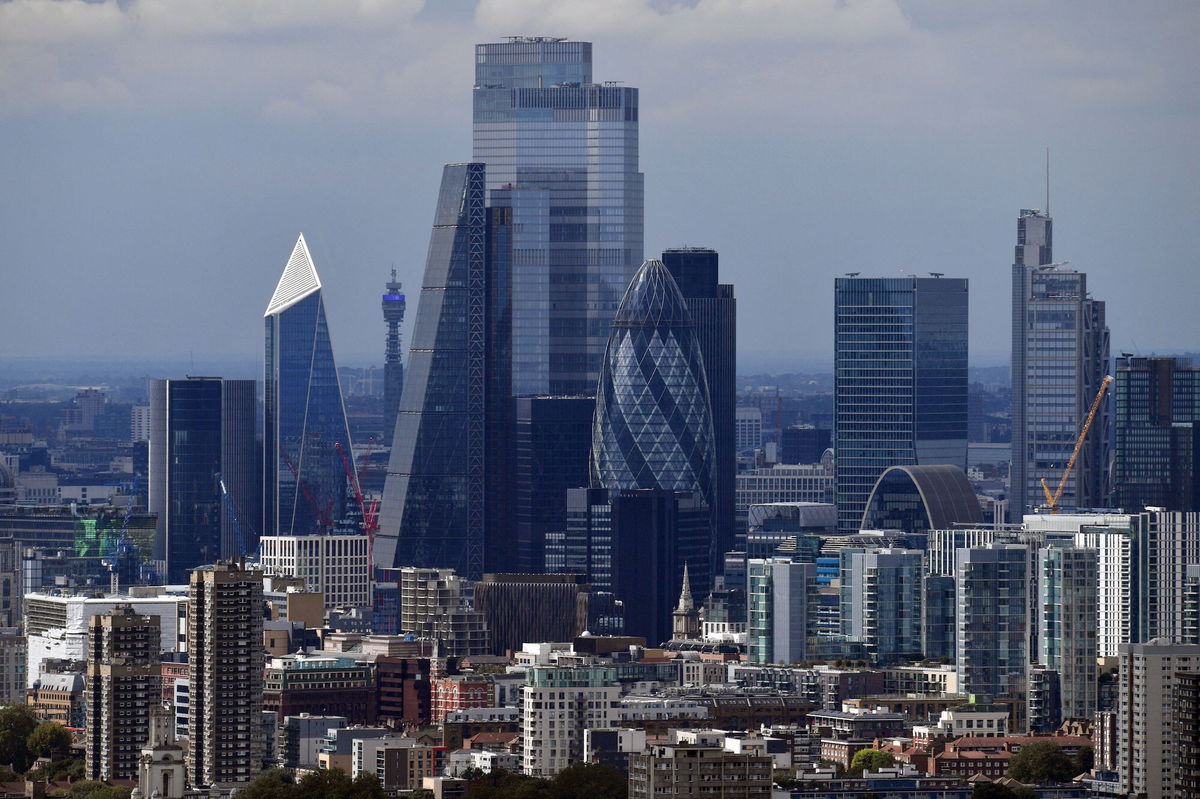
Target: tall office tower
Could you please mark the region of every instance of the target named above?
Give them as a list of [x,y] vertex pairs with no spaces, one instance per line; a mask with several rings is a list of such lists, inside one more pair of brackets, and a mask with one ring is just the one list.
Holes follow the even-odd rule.
[[407,565],[453,569],[470,578],[479,579],[484,571],[487,377],[487,283],[485,254],[487,233],[483,164],[450,164],[444,168],[409,359],[406,387],[400,401],[375,547],[376,564],[387,569]]
[[[685,563],[690,566],[693,588],[703,597],[709,592],[711,570],[714,448],[712,418],[708,402],[708,386],[696,331],[681,292],[661,261],[652,259],[645,262],[634,277],[612,321],[612,331],[597,393],[591,452],[590,486],[616,492],[642,489],[668,492],[678,496],[689,493],[709,514],[709,530],[700,563],[689,562],[694,556],[678,546],[667,584],[656,588],[671,594],[680,583]],[[616,562],[629,556],[616,547],[612,555]]]
[[747,561],[748,586],[747,603],[747,633],[748,655],[750,662],[767,664],[800,662],[807,659],[807,642],[815,627],[815,609],[809,607],[817,578],[817,565],[810,563],[798,563],[786,558],[762,558]]
[[391,442],[404,381],[404,367],[402,353],[400,327],[404,319],[406,308],[405,296],[401,293],[402,285],[396,278],[396,270],[392,269],[391,279],[386,285],[386,291],[382,296],[382,309],[387,328],[384,379],[384,424],[383,429],[384,441]]
[[263,535],[302,535],[328,532],[346,517],[348,482],[343,458],[353,465],[352,448],[324,307],[322,286],[304,238],[301,233],[265,312],[266,353],[264,383],[264,492]]
[[1122,355],[1117,361],[1115,388],[1115,451],[1113,479],[1113,504],[1134,513],[1151,506],[1177,511],[1200,510],[1200,476],[1196,473],[1200,462],[1200,368],[1191,367],[1174,358],[1147,358]]
[[587,486],[594,400],[586,397],[525,397],[516,399],[513,481],[515,488],[513,515],[515,520],[516,566],[522,573],[540,573],[545,571],[545,547],[548,534],[565,530],[567,489]]
[[507,42],[476,45],[472,159],[487,164],[487,201],[493,206],[496,192],[505,192],[512,210],[512,262],[509,286],[512,325],[511,388],[514,395],[590,396],[595,393],[614,310],[643,256],[643,176],[638,170],[638,89],[592,82],[592,44],[553,38],[511,37]]
[[192,787],[237,785],[249,782],[263,766],[263,740],[260,733],[263,698],[263,573],[246,568],[241,561],[221,561],[192,571],[190,579],[187,616],[189,652],[189,681],[188,752],[189,780]]
[[[709,586],[708,555],[711,538],[711,515],[709,507],[696,493],[655,489],[612,490],[604,488],[580,488],[567,491],[567,525],[561,541],[547,547],[547,569],[584,575],[595,591],[614,594],[631,612],[624,622],[624,634],[644,637],[653,645],[669,640],[672,615],[686,564],[693,588],[703,584],[705,596]],[[589,628],[595,634],[620,634],[620,630]]]
[[1120,648],[1120,699],[1118,713],[1118,771],[1121,789],[1126,795],[1180,799],[1192,795],[1182,792],[1180,783],[1180,764],[1177,759],[1173,698],[1182,673],[1200,672],[1200,646],[1175,644],[1162,639],[1154,639],[1145,643],[1123,644]]
[[736,405],[736,302],[733,285],[720,283],[718,273],[718,252],[703,248],[666,249],[662,254],[662,262],[674,279],[686,302],[699,344],[708,386],[708,394],[713,424],[715,458],[713,476],[714,543],[712,561],[715,575],[725,552],[733,549],[735,532],[735,497],[737,466],[735,431]]
[[256,548],[261,498],[256,460],[255,421],[256,413],[255,380],[225,380],[215,377],[191,377],[181,380],[150,380],[151,421],[149,447],[149,510],[157,515],[156,557],[166,561],[166,581],[183,584],[190,569],[226,557],[239,556]]
[[160,622],[157,616],[136,614],[132,607],[119,605],[108,613],[90,617],[88,628],[86,775],[93,780],[135,779],[138,774],[138,760],[147,732],[146,719],[151,710],[161,704],[162,675],[159,660]]
[[985,694],[997,699],[1010,699],[1023,705],[1026,688],[1026,671],[1028,663],[1027,603],[1028,593],[1028,554],[1025,545],[993,544],[959,551],[956,568],[956,656],[960,691],[969,694]]
[[[698,339],[682,294],[661,261],[647,260],[632,280],[612,322],[612,332],[598,391],[592,440],[591,484],[612,490],[655,489],[693,493],[713,508],[713,467],[715,455],[711,412],[708,403],[708,386]],[[706,592],[709,587],[706,582],[697,589]]]
[[968,284],[966,279],[931,277],[866,278],[848,277],[835,280],[835,416],[836,490],[840,532],[858,532],[869,496],[879,476],[890,466],[950,464],[965,470],[967,443],[967,368]]
[[1038,632],[1037,663],[1057,673],[1060,699],[1056,722],[1050,726],[1052,731],[1065,719],[1091,719],[1097,709],[1097,623],[1099,554],[1097,550],[1058,545],[1040,548],[1036,553],[1037,597],[1034,608]]
[[[1105,323],[1105,303],[1090,298],[1085,273],[1060,268],[1052,262],[1052,220],[1038,210],[1022,210],[1018,223],[1018,237],[1012,274],[1012,429],[1013,451],[1010,476],[1009,508],[1012,522],[1042,502],[1041,479],[1045,478],[1052,488],[1057,484],[1075,446],[1077,435],[1109,367],[1109,333]],[[1106,502],[1105,473],[1109,457],[1110,401],[1106,397],[1058,504],[1062,507],[1100,507]]]
[[872,550],[845,549],[841,553],[841,620],[843,633],[849,637],[863,642],[870,658],[877,664],[890,665],[898,661],[919,659],[922,651],[922,553],[918,550],[886,549]]

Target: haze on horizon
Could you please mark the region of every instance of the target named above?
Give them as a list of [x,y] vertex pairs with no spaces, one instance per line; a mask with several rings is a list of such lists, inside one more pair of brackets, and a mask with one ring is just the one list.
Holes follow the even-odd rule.
[[810,364],[831,359],[833,278],[845,272],[886,275],[938,271],[971,279],[971,362],[985,366],[1008,361],[1010,273],[1018,211],[1044,205],[1044,151],[1051,148],[1055,257],[1088,274],[1093,295],[1107,301],[1113,353],[1199,350],[1200,114],[1196,98],[1200,4],[1031,1],[947,4],[924,0],[693,0],[481,0],[477,2],[238,0],[9,0],[0,9],[0,356],[182,358],[192,355],[261,359],[264,309],[300,230],[308,241],[323,283],[335,353],[341,362],[382,362],[385,333],[378,298],[393,266],[406,287],[412,329],[442,163],[469,160],[473,44],[513,34],[565,36],[594,42],[595,77],[641,88],[641,168],[646,176],[646,257],[682,244],[715,247],[739,300],[739,352],[745,357]]

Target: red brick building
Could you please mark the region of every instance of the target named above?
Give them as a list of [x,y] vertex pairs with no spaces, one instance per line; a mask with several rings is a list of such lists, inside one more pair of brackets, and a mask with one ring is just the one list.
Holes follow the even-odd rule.
[[431,722],[439,725],[444,721],[447,712],[472,708],[489,707],[493,705],[491,684],[482,676],[465,674],[448,676],[433,680],[430,685],[431,701]]

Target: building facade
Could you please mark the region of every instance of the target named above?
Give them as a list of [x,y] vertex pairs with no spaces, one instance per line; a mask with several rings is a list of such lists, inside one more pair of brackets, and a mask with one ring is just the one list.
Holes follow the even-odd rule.
[[618,719],[619,688],[614,667],[604,666],[584,667],[536,667],[529,670],[527,682],[521,693],[522,711],[521,716],[522,774],[538,777],[552,777],[572,764],[582,762],[584,758],[584,734],[587,729],[613,727]]
[[318,536],[265,536],[260,539],[259,567],[267,574],[298,577],[303,579],[306,591],[323,592],[325,608],[368,607],[372,605],[372,569],[370,563],[370,543],[366,535],[355,534]]
[[1186,764],[1177,760],[1174,698],[1177,685],[1186,684],[1179,675],[1200,671],[1200,646],[1173,644],[1160,638],[1145,643],[1125,644],[1120,647],[1120,700],[1118,710],[1118,770],[1122,790],[1129,795],[1153,796],[1165,799],[1182,799],[1190,794],[1183,793],[1181,767]]
[[87,746],[86,773],[91,780],[136,779],[141,746],[146,742],[146,720],[151,711],[161,705],[161,676],[159,662],[160,623],[158,617],[138,614],[129,606],[119,606],[109,613],[92,617],[89,621],[89,652],[87,674]]
[[984,694],[999,700],[1024,700],[1029,655],[1028,612],[1029,581],[1028,576],[1028,551],[1025,546],[1012,544],[992,544],[959,551],[956,568],[956,652],[959,691],[968,694]]
[[245,568],[241,562],[221,562],[191,572],[188,609],[190,710],[188,722],[188,749],[189,781],[192,786],[222,786],[248,783],[263,768],[263,741],[258,732],[263,701],[263,573]]
[[1150,506],[1176,511],[1200,511],[1200,483],[1196,471],[1200,458],[1200,369],[1173,358],[1148,358],[1123,355],[1117,361],[1114,391],[1115,422],[1112,505],[1136,513]]
[[266,346],[265,352],[263,452],[263,535],[302,535],[328,533],[346,520],[348,494],[347,463],[353,464],[352,446],[324,307],[322,286],[304,237],[301,233],[264,314]]
[[[1034,608],[1038,632],[1037,663],[1057,673],[1060,700],[1057,723],[1067,719],[1091,719],[1097,710],[1098,651],[1097,620],[1099,573],[1099,554],[1097,550],[1062,546],[1048,546],[1038,550],[1036,556],[1037,589],[1038,595]],[[1054,723],[1048,731],[1058,728]]]
[[967,443],[967,366],[968,288],[966,279],[931,277],[868,278],[846,277],[835,280],[835,444],[837,499],[840,531],[857,533],[872,489],[881,474],[890,466],[950,464],[965,470]]
[[[1072,453],[1083,422],[1107,372],[1109,360],[1109,332],[1105,322],[1105,303],[1089,296],[1086,273],[1064,269],[1053,261],[1052,218],[1046,213],[1036,209],[1020,211],[1012,276],[1012,457],[1009,493],[1010,520],[1015,522],[1043,502],[1042,478],[1054,490]],[[1058,503],[1063,508],[1098,508],[1107,500],[1105,474],[1110,454],[1111,398],[1106,397]]]
[[772,792],[773,758],[767,754],[730,752],[720,747],[689,744],[654,746],[647,752],[637,752],[629,754],[629,799],[650,799],[667,796],[689,796],[738,797],[742,799],[770,799]]
[[735,532],[735,494],[737,466],[737,450],[735,437],[736,401],[736,302],[733,285],[719,282],[719,254],[712,249],[690,247],[664,250],[661,261],[671,274],[684,297],[695,327],[706,375],[714,435],[713,508],[715,531],[713,556],[715,568],[719,555],[733,548]]
[[808,605],[817,577],[817,566],[811,563],[799,563],[783,558],[748,560],[747,629],[748,658],[750,662],[767,664],[800,662],[807,659],[807,644],[814,613]]
[[505,42],[476,45],[473,99],[473,160],[486,164],[488,203],[502,192],[512,209],[513,261],[509,283],[512,325],[512,395],[591,396],[596,389],[614,310],[643,256],[643,176],[638,170],[638,89],[592,81],[592,44],[545,37],[511,37]]
[[226,557],[235,557],[255,549],[261,510],[261,490],[258,479],[255,433],[256,406],[255,381],[200,377],[177,380],[150,380],[149,473],[148,498],[150,512],[156,513],[158,529],[154,557],[166,561],[165,580],[175,584],[185,583],[190,569]]
[[405,567],[399,573],[401,618],[400,625],[403,632],[436,641],[442,657],[461,657],[484,654],[489,650],[488,633],[484,616],[470,608],[471,584],[464,578],[455,575],[452,570]]
[[850,638],[862,641],[870,658],[877,664],[890,665],[896,661],[918,659],[922,652],[922,553],[917,550],[884,549],[875,550],[841,550],[841,610],[842,632]]

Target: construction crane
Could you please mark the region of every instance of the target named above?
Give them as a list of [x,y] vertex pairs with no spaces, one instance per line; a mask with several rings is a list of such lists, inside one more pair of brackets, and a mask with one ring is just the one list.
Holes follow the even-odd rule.
[[1072,453],[1063,473],[1056,490],[1052,494],[1045,478],[1040,478],[1048,508],[1053,514],[1059,512],[1057,507],[1077,460],[1085,440],[1094,421],[1104,396],[1114,379],[1112,376],[1105,376],[1088,412],[1076,442]]
[[298,487],[315,514],[319,526],[322,532],[327,534],[333,525],[332,512],[332,499],[330,499],[325,508],[321,507],[310,490],[306,482],[301,479],[298,469],[281,445],[280,452]]
[[377,503],[373,501],[369,509],[367,505],[361,489],[359,478],[352,468],[348,456],[340,442],[336,442],[335,447],[342,461],[344,469],[362,514],[364,531],[368,537],[368,545],[373,545],[374,532],[378,529],[377,514]]

